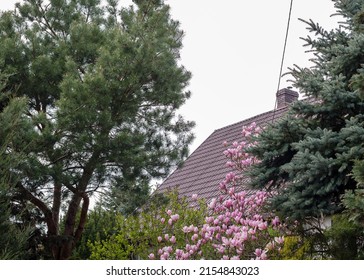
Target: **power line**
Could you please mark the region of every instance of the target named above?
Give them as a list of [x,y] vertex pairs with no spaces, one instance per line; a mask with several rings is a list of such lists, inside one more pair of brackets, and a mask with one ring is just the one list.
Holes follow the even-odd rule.
[[280,89],[280,84],[282,73],[284,62],[285,55],[288,38],[290,24],[292,11],[293,1],[294,0],[291,0],[290,5],[289,14],[287,24],[286,32],[282,57],[280,69],[278,82],[277,91]]
[[[285,37],[283,50],[280,68],[278,80],[278,83],[276,92],[277,94],[280,89],[280,86],[283,68],[286,50],[287,43],[288,39],[289,30],[291,19],[292,10],[293,4],[293,0],[291,0],[290,3],[288,18],[287,23],[286,32]],[[274,109],[276,109],[278,100],[277,96],[276,99]],[[275,113],[274,111],[272,122],[274,121]]]

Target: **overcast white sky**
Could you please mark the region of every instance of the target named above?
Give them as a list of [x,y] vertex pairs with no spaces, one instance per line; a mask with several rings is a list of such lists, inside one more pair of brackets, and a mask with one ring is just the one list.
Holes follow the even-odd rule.
[[[182,57],[182,63],[193,75],[189,88],[192,93],[192,97],[181,110],[186,119],[193,120],[197,123],[195,130],[196,138],[191,148],[191,152],[207,138],[214,130],[273,109],[275,104],[275,94],[277,89],[279,72],[287,23],[290,0],[256,0],[165,0],[171,7],[172,17],[181,22],[181,28],[185,31],[184,46],[181,53]],[[305,37],[308,33],[306,25],[297,18],[312,19],[329,29],[337,27],[337,17],[330,17],[335,11],[332,0],[294,0],[289,35],[283,72],[293,65],[306,66],[310,57],[302,46],[304,42],[298,37]],[[11,9],[18,0],[0,0],[0,10]],[[281,88],[289,85],[287,76],[281,80]],[[120,0],[121,4],[131,2]]]

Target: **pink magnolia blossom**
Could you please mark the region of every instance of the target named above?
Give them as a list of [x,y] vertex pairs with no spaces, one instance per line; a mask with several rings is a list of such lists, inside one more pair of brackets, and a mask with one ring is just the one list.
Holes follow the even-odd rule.
[[182,230],[184,233],[188,233],[189,231],[189,227],[188,226],[184,226]]
[[263,251],[262,249],[258,248],[257,248],[254,253],[256,256],[256,257],[260,257]]
[[198,238],[198,234],[196,233],[194,234],[193,235],[191,238],[192,241],[196,241]]
[[173,214],[175,215],[171,215],[171,218],[173,222],[176,222],[179,218],[180,217],[179,214]]
[[275,216],[275,217],[272,221],[272,225],[276,227],[277,226],[280,224],[280,220],[279,217]]
[[222,237],[222,241],[223,245],[228,246],[230,245],[230,239],[226,238],[227,237]]
[[266,250],[265,252],[264,250],[260,257],[261,260],[267,260],[268,258]]
[[160,257],[161,260],[168,260],[170,255],[168,252],[164,252]]
[[[189,259],[203,257],[204,246],[210,246],[208,251],[214,253],[216,258],[237,260],[251,258],[252,254],[257,259],[261,260],[268,259],[268,255],[275,250],[279,250],[279,246],[283,245],[284,238],[271,235],[270,228],[278,229],[282,228],[278,217],[271,217],[265,213],[263,218],[262,212],[270,194],[263,191],[249,192],[242,190],[244,186],[246,178],[243,173],[252,165],[259,161],[250,155],[246,150],[256,144],[253,139],[260,132],[260,128],[254,123],[243,128],[242,135],[244,139],[240,142],[235,142],[223,152],[227,159],[227,166],[230,170],[222,180],[218,187],[221,193],[219,197],[213,198],[208,205],[209,214],[204,220],[205,223],[200,226],[190,225],[185,225],[179,228],[182,232],[186,241],[185,249],[177,248],[175,233],[170,237],[166,232],[164,236],[165,243],[169,242],[171,246],[159,250],[158,253],[161,259]],[[168,224],[170,229],[178,230],[173,224],[180,219],[179,213],[172,215],[172,210],[166,210],[169,217]],[[193,194],[192,199],[197,199],[197,195]],[[162,242],[162,236],[157,241]],[[223,144],[227,147],[227,141]]]
[[258,229],[262,231],[267,229],[268,227],[268,226],[267,222],[262,222],[258,224]]
[[283,244],[284,242],[284,237],[280,236],[281,237],[275,237],[274,240],[279,244]]
[[173,252],[173,248],[171,246],[167,246],[163,248],[164,252],[170,253],[169,254]]
[[217,201],[215,198],[213,198],[209,205],[210,210],[211,209],[214,209],[216,205]]
[[183,250],[179,249],[176,249],[176,253],[175,251],[176,255],[176,258],[180,259],[181,258],[183,254]]

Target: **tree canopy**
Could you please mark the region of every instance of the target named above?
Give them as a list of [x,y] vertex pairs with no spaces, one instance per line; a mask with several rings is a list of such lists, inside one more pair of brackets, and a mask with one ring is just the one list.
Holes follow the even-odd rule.
[[306,97],[292,106],[287,116],[261,133],[252,152],[261,161],[251,171],[253,187],[266,188],[276,192],[272,202],[272,208],[280,212],[283,216],[301,220],[333,214],[342,211],[341,195],[347,190],[357,189],[357,183],[351,175],[355,160],[362,160],[364,153],[363,147],[364,133],[364,105],[362,97],[364,85],[363,56],[364,42],[363,30],[364,18],[364,0],[352,0],[348,1],[336,0],[334,2],[338,14],[343,20],[336,29],[328,31],[312,21],[305,21],[312,36],[307,36],[304,40],[306,45],[314,55],[312,61],[314,66],[307,68],[293,67],[290,72],[293,77],[293,85]]
[[16,175],[17,180],[13,183],[22,200],[30,202],[40,211],[47,229],[47,243],[55,259],[67,259],[71,254],[72,249],[80,238],[85,225],[91,194],[115,187],[126,190],[128,194],[144,189],[151,179],[163,177],[187,155],[188,146],[193,137],[191,130],[194,124],[177,115],[177,111],[191,95],[186,89],[191,75],[179,62],[179,51],[182,46],[183,33],[179,27],[179,23],[170,17],[169,6],[158,0],[141,0],[128,7],[120,7],[117,0],[108,0],[106,6],[99,0],[25,0],[12,11],[3,12],[0,17],[0,72],[7,77],[6,85],[1,89],[0,110],[4,111],[13,98],[25,98],[26,104],[22,110],[22,126],[11,129],[7,132],[15,134],[5,151],[7,156],[16,157],[20,152],[27,155],[8,171]]

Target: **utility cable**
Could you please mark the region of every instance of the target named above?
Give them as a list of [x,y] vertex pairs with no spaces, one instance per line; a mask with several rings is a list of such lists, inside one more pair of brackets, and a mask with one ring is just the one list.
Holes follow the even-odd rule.
[[[280,86],[283,68],[286,50],[288,38],[289,30],[291,19],[292,10],[293,4],[293,0],[290,1],[290,6],[289,11],[287,24],[285,37],[283,50],[281,62],[279,75],[277,89],[276,94],[280,90]],[[274,109],[278,108],[277,107],[278,98],[276,96],[276,99]],[[274,121],[275,113],[274,111],[272,122]]]

